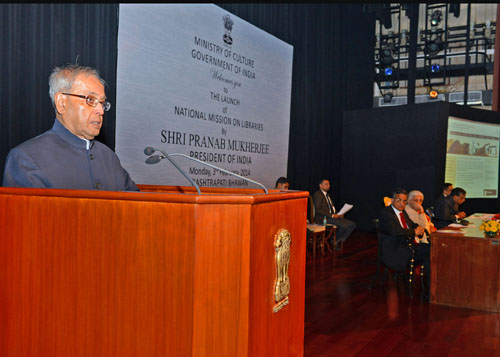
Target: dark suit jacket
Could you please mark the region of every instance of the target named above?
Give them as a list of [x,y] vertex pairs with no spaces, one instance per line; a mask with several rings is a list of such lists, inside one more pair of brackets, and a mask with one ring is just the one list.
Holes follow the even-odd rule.
[[[321,190],[319,190],[314,193],[312,198],[313,200],[315,211],[315,223],[318,224],[322,224],[324,216],[328,217],[326,218],[331,218],[331,213],[329,212],[329,208],[328,203],[325,197],[325,196]],[[331,197],[328,193],[326,194],[330,196],[331,201]],[[332,202],[333,204],[333,199]]]
[[381,258],[385,265],[394,270],[399,271],[405,271],[408,267],[412,252],[409,247],[408,243],[415,235],[414,229],[419,226],[412,221],[404,210],[402,211],[409,229],[402,228],[398,218],[395,213],[391,205],[382,209],[379,214],[379,227]]
[[440,229],[456,221],[455,215],[458,214],[459,210],[458,205],[455,204],[451,195],[437,201],[435,206],[434,211],[435,216],[433,222],[435,224],[436,228]]

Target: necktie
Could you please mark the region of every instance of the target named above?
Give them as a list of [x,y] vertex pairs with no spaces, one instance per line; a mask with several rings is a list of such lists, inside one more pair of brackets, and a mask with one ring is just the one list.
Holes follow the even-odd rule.
[[330,198],[328,194],[326,194],[327,202],[328,202],[329,210],[330,213],[334,213],[333,205]]
[[402,223],[403,228],[407,229],[408,227],[403,214],[404,213],[400,212],[401,223]]

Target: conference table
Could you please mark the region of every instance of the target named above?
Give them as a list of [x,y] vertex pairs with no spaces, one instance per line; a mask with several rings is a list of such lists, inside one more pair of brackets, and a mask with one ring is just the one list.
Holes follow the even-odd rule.
[[492,238],[486,237],[479,228],[483,220],[491,218],[493,214],[476,213],[466,218],[469,222],[469,226],[461,226],[456,224],[450,225],[431,234],[431,274],[430,297],[431,303],[490,311],[500,312],[500,252],[499,237]]

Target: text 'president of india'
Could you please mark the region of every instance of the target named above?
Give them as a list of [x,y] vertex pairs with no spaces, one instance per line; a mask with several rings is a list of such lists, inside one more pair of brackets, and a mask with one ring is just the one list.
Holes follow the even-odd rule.
[[4,171],[3,186],[72,189],[93,189],[118,191],[123,190],[138,191],[137,187],[127,172],[121,165],[117,155],[109,148],[93,138],[99,134],[103,121],[104,112],[109,110],[111,105],[106,99],[103,80],[95,69],[76,65],[68,65],[55,68],[49,78],[49,94],[56,113],[56,118],[51,129],[19,145],[11,150],[7,157]]

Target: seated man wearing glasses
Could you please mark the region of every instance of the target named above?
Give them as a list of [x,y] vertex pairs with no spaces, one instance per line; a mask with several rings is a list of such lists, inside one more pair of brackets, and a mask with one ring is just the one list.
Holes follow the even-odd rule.
[[[380,212],[379,216],[380,252],[382,261],[390,268],[396,271],[406,271],[409,265],[412,254],[411,248],[414,250],[415,265],[424,265],[425,280],[427,289],[430,276],[430,244],[421,244],[417,239],[423,236],[425,229],[412,221],[406,212],[405,208],[408,202],[408,195],[405,189],[397,189],[393,192],[391,205],[384,207]],[[409,243],[413,246],[410,248]]]
[[95,69],[76,65],[69,65],[55,68],[49,78],[49,94],[56,112],[56,118],[51,129],[13,148],[9,153],[6,160],[3,181],[3,186],[23,187],[74,189],[127,190],[138,191],[137,187],[127,172],[121,165],[117,155],[105,145],[93,138],[99,134],[103,121],[104,112],[109,110],[111,105],[106,99],[103,80]]

